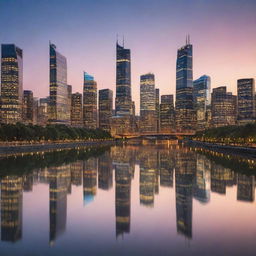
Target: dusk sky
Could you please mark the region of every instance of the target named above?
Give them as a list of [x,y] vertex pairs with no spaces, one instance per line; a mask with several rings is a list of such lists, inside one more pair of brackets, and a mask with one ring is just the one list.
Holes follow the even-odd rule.
[[250,0],[156,0],[33,0],[0,0],[0,43],[13,43],[23,49],[24,71],[24,89],[31,89],[36,97],[46,97],[49,93],[49,39],[57,46],[57,50],[67,58],[68,66],[68,83],[73,86],[73,92],[82,92],[83,80],[83,71],[86,71],[94,76],[98,84],[98,89],[109,88],[115,92],[115,52],[116,34],[119,34],[120,42],[125,36],[125,47],[131,49],[132,79],[132,90],[133,98],[136,102],[136,112],[139,112],[139,83],[140,75],[150,72],[154,73],[156,78],[156,87],[160,89],[160,94],[175,94],[175,72],[177,49],[185,44],[186,34],[190,34],[193,51],[193,74],[195,79],[202,75],[207,74],[212,78],[212,88],[225,85],[236,95],[236,81],[240,78],[256,78],[256,0]]

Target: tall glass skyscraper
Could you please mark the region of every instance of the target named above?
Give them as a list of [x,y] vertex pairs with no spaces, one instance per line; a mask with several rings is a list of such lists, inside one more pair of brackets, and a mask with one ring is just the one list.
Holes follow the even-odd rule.
[[94,80],[94,77],[85,72],[84,73],[84,78],[83,97],[83,117],[84,127],[88,129],[96,129],[97,127],[97,84]]
[[141,123],[140,127],[142,132],[156,132],[157,130],[156,109],[156,105],[155,84],[155,79],[154,74],[148,73],[149,74],[142,75],[140,78],[140,113]]
[[127,115],[131,115],[132,113],[132,108],[131,87],[131,66],[130,53],[130,49],[126,49],[122,46],[120,46],[117,41],[116,48],[116,98],[115,103],[116,115],[120,116]]
[[250,78],[251,79],[240,79],[237,81],[237,85],[238,105],[238,123],[240,124],[244,124],[250,122],[255,121],[256,117],[256,109],[255,102],[256,98],[255,93],[255,86],[254,79]]
[[192,52],[192,46],[187,39],[186,45],[180,48],[177,53],[176,74],[176,113],[177,131],[190,131],[195,129],[195,115],[193,103],[193,97],[192,93],[193,87],[193,75]]
[[49,112],[50,110],[49,117],[49,122],[56,124],[70,124],[70,117],[69,96],[68,98],[69,93],[67,83],[67,62],[65,57],[56,51],[56,47],[54,44],[50,44],[50,50],[49,48],[50,58],[50,91]]
[[198,79],[193,82],[193,94],[194,106],[196,113],[196,119],[197,123],[196,124],[196,128],[197,130],[201,130],[205,129],[207,120],[207,107],[210,106],[211,100],[211,96],[210,92],[211,88],[211,80],[209,76],[205,75],[203,75]]
[[99,128],[104,129],[102,130],[110,131],[110,118],[112,117],[113,105],[113,91],[109,89],[101,89],[103,90],[99,90]]
[[1,118],[3,123],[14,123],[22,121],[22,110],[23,88],[23,54],[22,50],[13,44],[3,44],[1,48],[2,57],[1,62]]

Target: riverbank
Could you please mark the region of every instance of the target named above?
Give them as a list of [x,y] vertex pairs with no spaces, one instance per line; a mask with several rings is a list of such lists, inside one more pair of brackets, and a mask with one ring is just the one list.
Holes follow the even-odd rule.
[[39,144],[40,143],[30,144],[19,145],[21,144],[13,145],[0,145],[0,157],[2,157],[17,154],[26,153],[39,152],[52,150],[65,149],[69,149],[82,147],[95,146],[97,145],[102,146],[115,144],[115,140],[96,140],[92,141],[85,141],[65,142],[57,142],[55,143],[51,142],[51,143],[46,142]]
[[247,156],[251,158],[256,158],[256,148],[246,147],[241,146],[237,146],[218,144],[205,142],[192,140],[183,140],[184,145],[191,147],[199,147],[211,150],[217,152],[224,153],[228,153],[234,155],[243,155]]

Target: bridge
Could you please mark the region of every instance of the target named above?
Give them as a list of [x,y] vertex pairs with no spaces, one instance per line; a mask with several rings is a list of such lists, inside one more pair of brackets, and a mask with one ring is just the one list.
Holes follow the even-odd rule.
[[142,133],[129,133],[117,134],[113,137],[118,138],[124,138],[128,139],[135,138],[154,139],[162,139],[166,138],[171,139],[182,139],[182,138],[187,136],[191,136],[195,135],[195,132],[167,132],[163,133],[149,132],[144,132]]

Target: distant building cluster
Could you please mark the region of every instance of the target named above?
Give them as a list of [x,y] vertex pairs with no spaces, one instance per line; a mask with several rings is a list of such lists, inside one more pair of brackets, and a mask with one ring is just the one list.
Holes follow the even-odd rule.
[[214,127],[245,124],[256,120],[256,108],[255,83],[253,78],[245,78],[237,80],[237,97],[227,90],[227,86],[222,86],[215,88],[211,91],[211,77],[204,75],[193,81],[193,48],[188,36],[185,45],[177,50],[176,75],[176,99],[171,95],[160,95],[159,89],[155,87],[155,75],[151,73],[140,75],[140,116],[135,116],[135,104],[132,98],[131,87],[131,56],[130,49],[126,49],[117,42],[116,47],[116,84],[115,107],[113,105],[113,90],[107,89],[97,90],[97,83],[92,75],[84,72],[83,92],[72,93],[72,86],[67,83],[67,62],[65,57],[56,50],[56,46],[50,42],[49,49],[49,97],[37,99],[31,90],[23,90],[23,50],[13,44],[2,44],[1,51],[1,91],[0,104],[1,108],[0,117],[1,123],[12,124],[19,122],[27,124],[37,124],[43,126],[49,124],[62,124],[91,129],[99,128],[108,131],[114,136],[124,136],[139,133],[146,134],[165,133],[187,133]]

